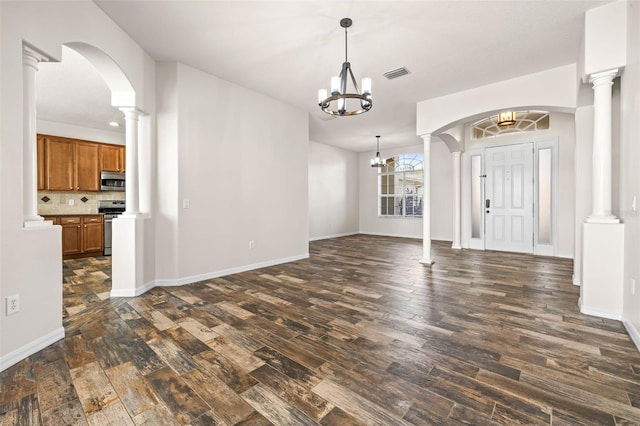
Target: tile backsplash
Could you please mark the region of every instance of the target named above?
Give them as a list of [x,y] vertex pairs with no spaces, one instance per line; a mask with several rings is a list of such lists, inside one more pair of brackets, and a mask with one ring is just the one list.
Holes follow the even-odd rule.
[[[38,191],[38,215],[45,215],[87,214],[98,214],[97,200],[125,200],[125,192],[114,192],[110,191],[98,192],[82,192]],[[48,198],[48,201],[42,201]],[[73,204],[69,203],[71,199]]]

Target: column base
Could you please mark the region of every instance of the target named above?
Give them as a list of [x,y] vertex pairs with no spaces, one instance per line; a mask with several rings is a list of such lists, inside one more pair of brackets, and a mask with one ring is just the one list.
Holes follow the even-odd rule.
[[603,224],[615,224],[620,223],[620,219],[613,215],[599,216],[592,216],[594,215],[587,217],[585,220],[586,223]]
[[124,214],[113,220],[112,227],[112,289],[110,295],[112,297],[133,297],[143,293],[146,289],[144,282],[144,258],[143,254],[144,240],[144,219],[138,216]]
[[580,311],[585,314],[614,319],[622,318],[624,282],[624,224],[583,223],[582,268],[580,294]]
[[431,265],[435,262],[431,259],[421,258],[419,261],[419,263],[429,265]]
[[451,249],[462,249],[461,245],[459,244],[453,243],[451,247]]

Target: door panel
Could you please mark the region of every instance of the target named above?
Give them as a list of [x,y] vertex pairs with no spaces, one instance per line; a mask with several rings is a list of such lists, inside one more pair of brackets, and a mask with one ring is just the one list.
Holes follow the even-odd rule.
[[485,196],[489,203],[485,210],[486,235],[485,248],[491,250],[512,251],[533,253],[533,143],[526,143],[518,145],[490,148],[486,148],[486,169]]

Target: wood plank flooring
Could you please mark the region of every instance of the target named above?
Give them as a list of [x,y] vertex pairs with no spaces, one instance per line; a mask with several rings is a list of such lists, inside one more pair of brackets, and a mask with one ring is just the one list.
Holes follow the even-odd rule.
[[1,373],[0,422],[4,425],[175,425],[367,425],[452,424],[640,424],[640,356],[620,322],[582,315],[576,307],[580,289],[571,284],[572,261],[507,253],[450,250],[447,243],[433,242],[434,266],[420,265],[421,240],[358,235],[310,243],[310,259],[177,287],[156,288],[139,297],[109,299],[109,258],[66,260],[64,271],[64,319],[66,338]]

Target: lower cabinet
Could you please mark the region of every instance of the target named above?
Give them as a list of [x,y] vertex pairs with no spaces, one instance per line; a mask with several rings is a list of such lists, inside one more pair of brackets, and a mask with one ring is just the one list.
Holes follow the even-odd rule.
[[45,220],[51,220],[55,224],[62,226],[62,249],[63,259],[96,256],[102,255],[103,249],[103,215],[80,215],[78,216],[45,216]]

